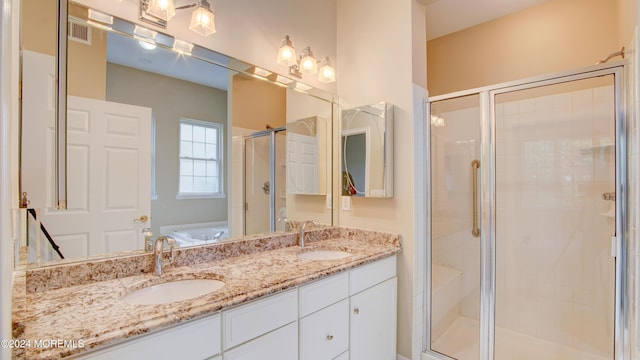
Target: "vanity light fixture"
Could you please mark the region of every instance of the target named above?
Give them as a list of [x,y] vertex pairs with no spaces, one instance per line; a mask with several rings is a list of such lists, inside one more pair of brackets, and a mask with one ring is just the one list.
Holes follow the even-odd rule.
[[286,86],[292,83],[294,80],[283,76],[281,75],[277,75],[275,80],[277,84],[279,84],[283,86]]
[[329,57],[325,57],[318,61],[314,56],[310,46],[307,46],[301,53],[299,59],[296,59],[296,52],[293,43],[288,35],[285,36],[281,43],[278,53],[277,62],[282,65],[289,66],[289,74],[298,78],[302,78],[305,75],[313,75],[318,73],[318,68],[320,65],[320,71],[318,75],[318,81],[326,83],[331,83],[336,81],[335,76],[335,70],[331,64]]
[[133,33],[134,33],[134,38],[139,41],[139,46],[146,50],[152,50],[156,48],[155,39],[157,35],[157,32],[147,28],[137,25],[135,25]]
[[88,20],[87,22],[95,26],[109,31],[112,29],[113,21],[113,16],[108,15],[93,9],[88,9]]
[[324,57],[319,61],[320,65],[319,73],[318,78],[319,81],[325,83],[331,83],[336,81],[335,70],[331,64],[329,57]]
[[183,41],[176,39],[175,38],[172,50],[180,54],[191,55],[191,52],[194,46],[193,44]]
[[172,17],[176,15],[176,10],[180,10],[192,8],[196,8],[192,13],[189,29],[203,36],[207,36],[216,32],[215,24],[214,13],[208,0],[198,0],[194,3],[182,6],[175,7],[174,0],[140,0],[140,19],[163,28],[167,28],[167,23]]
[[281,43],[278,53],[277,63],[282,65],[289,66],[296,65],[297,61],[295,49],[293,43],[288,35],[285,36]]
[[273,73],[269,71],[256,66],[254,66],[253,73],[256,76],[262,79],[263,79],[267,80],[267,76],[268,77]]

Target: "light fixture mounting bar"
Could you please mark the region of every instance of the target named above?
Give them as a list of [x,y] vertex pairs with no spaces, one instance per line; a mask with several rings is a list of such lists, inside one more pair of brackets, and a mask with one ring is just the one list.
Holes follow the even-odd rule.
[[161,28],[166,29],[167,27],[167,21],[150,14],[147,11],[149,4],[149,0],[140,0],[140,10],[139,19],[142,21]]

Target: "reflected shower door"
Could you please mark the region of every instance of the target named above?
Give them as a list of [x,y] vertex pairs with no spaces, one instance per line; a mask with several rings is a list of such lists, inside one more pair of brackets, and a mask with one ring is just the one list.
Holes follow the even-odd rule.
[[268,134],[256,137],[249,137],[245,138],[245,214],[244,222],[245,228],[245,234],[269,233],[270,229],[270,195],[271,189],[270,170],[270,146],[271,138]]
[[286,217],[286,132],[285,127],[257,133],[244,139],[244,197],[245,201],[244,220],[244,234],[250,234],[268,233],[283,229],[277,229],[277,219]]
[[431,241],[430,338],[431,350],[455,359],[474,360],[479,359],[480,274],[479,201],[480,178],[479,173],[481,116],[479,94],[430,103],[431,175]]
[[592,78],[495,94],[495,150],[496,254],[495,359],[578,360],[612,359],[614,354],[615,260],[610,254],[610,239],[615,233],[615,200],[607,195],[615,192],[615,113],[614,74]]

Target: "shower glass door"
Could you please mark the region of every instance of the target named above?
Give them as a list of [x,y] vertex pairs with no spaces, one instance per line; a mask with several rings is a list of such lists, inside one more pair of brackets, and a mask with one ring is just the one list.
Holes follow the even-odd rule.
[[614,359],[615,259],[611,255],[611,238],[615,233],[615,118],[614,74],[499,93],[494,96],[495,128],[495,257],[495,359],[578,360]]
[[244,138],[244,199],[245,203],[244,214],[244,234],[255,234],[273,232],[279,230],[284,230],[283,223],[276,220],[286,217],[286,127],[259,132]]
[[245,173],[244,171],[245,188],[244,197],[245,201],[244,224],[245,234],[251,234],[266,233],[270,232],[270,203],[271,181],[270,152],[271,134],[265,134],[260,136],[250,137],[245,138]]
[[430,329],[431,350],[452,358],[470,360],[479,359],[480,269],[479,205],[480,173],[480,128],[481,122],[480,99],[478,94],[430,103],[431,175],[431,251],[430,282],[431,286],[430,307]]
[[619,197],[624,193],[625,163],[624,136],[620,65],[550,76],[432,98],[429,106],[430,236],[428,249],[427,350],[424,355],[427,359],[492,360],[622,360],[629,345],[624,336],[628,315],[625,263],[629,252],[623,229],[625,205]]

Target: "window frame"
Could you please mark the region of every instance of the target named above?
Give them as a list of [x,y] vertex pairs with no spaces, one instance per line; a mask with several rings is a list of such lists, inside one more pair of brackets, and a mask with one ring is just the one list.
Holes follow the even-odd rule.
[[[224,191],[224,168],[223,164],[224,160],[223,146],[224,136],[224,124],[208,121],[199,120],[181,117],[178,122],[178,172],[178,191],[175,199],[201,199],[226,198],[226,195]],[[211,161],[212,159],[195,157],[185,157],[181,156],[182,143],[182,124],[207,128],[215,128],[217,132],[217,156],[214,160],[216,161],[218,170],[218,189],[213,192],[181,192],[180,184],[182,175],[180,163],[182,159]]]

